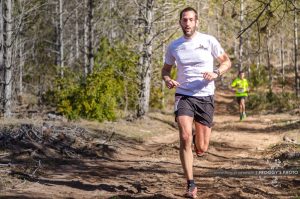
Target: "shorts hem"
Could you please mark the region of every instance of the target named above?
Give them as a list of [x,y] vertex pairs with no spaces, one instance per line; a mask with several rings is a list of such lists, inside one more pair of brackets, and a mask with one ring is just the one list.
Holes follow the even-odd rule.
[[195,122],[203,124],[203,125],[208,127],[211,128],[212,128],[213,124],[214,123],[209,124],[205,122],[201,121],[199,121],[195,120]]

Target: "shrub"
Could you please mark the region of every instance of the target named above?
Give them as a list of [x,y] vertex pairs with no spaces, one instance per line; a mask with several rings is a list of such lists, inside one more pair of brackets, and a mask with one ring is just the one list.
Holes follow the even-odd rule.
[[258,92],[253,94],[249,95],[247,102],[247,108],[250,110],[259,111],[268,110],[276,112],[281,112],[291,110],[299,106],[299,102],[297,102],[295,94],[291,93],[280,93],[274,94],[276,93],[262,92]]
[[135,79],[135,61],[137,60],[136,56],[125,47],[120,45],[113,48],[108,44],[108,40],[102,38],[99,53],[96,55],[94,71],[93,73],[84,78],[83,74],[79,75],[70,69],[65,72],[65,77],[56,79],[56,88],[48,93],[53,93],[53,98],[48,95],[48,99],[53,100],[55,103],[58,111],[70,119],[84,118],[89,119],[94,119],[99,121],[108,120],[115,120],[117,116],[116,114],[117,110],[126,107],[134,107],[136,102],[137,87],[135,82],[131,81]]
[[268,81],[268,73],[264,66],[260,65],[262,66],[257,67],[257,65],[252,65],[250,66],[251,70],[251,74],[250,76],[249,83],[251,88],[256,88],[260,86],[266,85]]

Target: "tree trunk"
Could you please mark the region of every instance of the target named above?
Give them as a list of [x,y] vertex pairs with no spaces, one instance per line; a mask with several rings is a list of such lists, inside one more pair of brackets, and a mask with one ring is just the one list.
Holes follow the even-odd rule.
[[75,45],[74,38],[74,33],[73,31],[70,35],[70,39],[71,43],[69,47],[70,48],[69,51],[68,60],[68,64],[66,65],[71,66],[72,66],[74,62],[74,57],[75,59],[74,54],[74,48],[75,50],[74,45]]
[[141,54],[140,60],[139,62],[140,72],[139,77],[140,75],[140,87],[139,85],[140,90],[138,106],[137,116],[140,117],[144,116],[149,110],[150,94],[151,84],[151,80],[152,66],[151,62],[152,56],[152,49],[153,29],[152,25],[153,19],[153,12],[154,0],[147,0],[146,3],[144,16],[145,24],[143,35],[143,46]]
[[284,92],[285,80],[285,73],[284,62],[284,58],[283,53],[284,55],[283,42],[283,36],[282,34],[284,33],[281,33],[280,40],[280,62],[282,70],[282,92]]
[[13,69],[12,62],[12,46],[13,48],[12,41],[12,2],[11,0],[7,0],[6,2],[5,9],[4,32],[5,30],[4,39],[4,57],[5,77],[4,100],[4,117],[11,117],[12,93],[12,73]]
[[4,100],[5,92],[5,73],[4,56],[4,23],[3,6],[3,0],[0,0],[0,97],[1,111],[1,115],[4,111],[4,106],[5,104],[3,98]]
[[[143,35],[141,31],[140,30],[143,24],[142,24],[141,20],[138,20],[138,26],[139,34],[138,32],[139,39],[138,50],[139,54],[138,67],[138,76],[139,92],[138,106],[137,115],[138,117],[143,116],[145,111],[143,111],[143,102],[144,98],[143,97],[143,93],[142,93],[144,89],[143,88],[143,66],[144,59],[143,50],[144,47],[142,42],[143,38]],[[143,16],[143,10],[144,8],[140,5],[138,9],[139,9],[139,18],[142,18]]]
[[109,15],[110,15],[109,29],[109,33],[107,34],[109,34],[108,38],[109,36],[109,43],[112,45],[114,45],[114,41],[117,35],[117,33],[116,29],[117,25],[116,21],[114,17],[115,17],[115,10],[116,4],[115,0],[110,0],[109,3],[109,7],[110,11]]
[[23,91],[23,71],[25,63],[24,50],[24,41],[21,41],[21,38],[19,41],[19,50],[18,48],[19,52],[19,95],[22,95]]
[[251,49],[251,44],[249,39],[247,39],[247,49],[248,47],[247,52],[247,58],[248,56],[247,60],[248,58],[247,65],[247,78],[250,79],[251,75],[251,59],[250,50],[248,49]]
[[63,72],[64,66],[64,49],[63,30],[63,0],[59,0],[58,5],[59,7],[58,12],[59,10],[59,15],[58,32],[58,40],[59,58],[59,65],[61,70],[60,73],[61,77],[65,76],[64,75],[64,70]]
[[[259,68],[261,64],[261,50],[259,49],[258,53],[257,51],[258,55],[257,53],[257,59],[256,70],[259,70],[259,74],[260,76],[260,72]],[[257,38],[260,38],[260,33],[261,32],[257,31]],[[258,46],[262,45],[260,43],[260,39],[257,40]]]
[[88,60],[89,64],[88,71],[90,75],[93,71],[94,65],[94,55],[93,51],[94,37],[93,19],[94,15],[93,0],[89,0],[88,3]]
[[295,4],[294,13],[294,61],[295,67],[294,65],[295,71],[295,92],[298,99],[300,96],[300,78],[299,74],[298,59],[298,47],[299,49],[298,42],[298,27],[297,12],[298,12],[296,8],[296,0],[294,0],[294,6]]
[[78,0],[76,2],[75,17],[75,56],[77,61],[79,57],[79,26],[78,19],[79,21],[78,12]]
[[[25,49],[25,45],[24,30],[24,22],[22,21],[24,18],[24,2],[23,0],[19,0],[18,2],[22,7],[21,11],[19,12],[20,20],[20,31],[18,35],[17,36],[18,39],[16,40],[18,41],[16,45],[16,54],[18,55],[19,61],[18,70],[19,74],[18,85],[18,94],[16,95],[21,96],[23,93],[23,71],[25,64],[25,52],[24,54]],[[15,63],[14,65],[16,65]]]
[[273,80],[272,71],[272,67],[270,61],[270,46],[269,48],[270,42],[270,30],[268,30],[267,37],[267,44],[266,48],[267,54],[267,63],[269,75],[269,93],[272,93],[272,84]]
[[128,101],[129,103],[128,92],[127,88],[128,84],[127,81],[124,81],[124,96],[125,100],[124,104],[125,102],[124,107],[124,115],[127,116],[128,108]]
[[[239,71],[242,70],[243,70],[243,37],[244,36],[240,35],[239,42]],[[244,12],[244,2],[245,1],[241,0],[240,5],[240,31],[244,30],[243,29]]]
[[84,59],[84,74],[86,78],[88,74],[88,67],[89,69],[88,64],[88,22],[87,5],[87,0],[84,0],[84,8],[85,12],[84,17],[84,33],[83,37],[84,53],[83,51]]
[[[165,84],[164,80],[161,80],[161,90],[162,94],[161,103],[161,108],[164,109],[165,107],[165,91],[164,93],[165,88]],[[162,47],[163,65],[165,62],[165,56],[166,44],[167,43],[163,42]],[[164,8],[163,15],[163,28],[166,28],[166,13]],[[166,38],[166,34],[164,31],[163,36],[163,38]],[[165,4],[166,2],[165,0],[163,1],[164,3],[163,7],[165,8]]]

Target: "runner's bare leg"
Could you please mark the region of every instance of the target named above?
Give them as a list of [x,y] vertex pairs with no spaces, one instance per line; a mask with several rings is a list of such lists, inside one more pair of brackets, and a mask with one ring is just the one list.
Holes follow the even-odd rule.
[[197,149],[203,151],[203,152],[207,151],[209,144],[211,133],[211,128],[208,127],[200,123],[196,122],[195,123],[195,141]]
[[246,112],[245,111],[245,99],[241,99],[241,103],[242,113]]
[[180,144],[180,158],[183,169],[187,180],[192,180],[193,178],[193,155],[191,146],[192,144],[192,134],[193,118],[189,116],[178,116],[177,119],[178,124],[179,128]]
[[239,111],[241,115],[243,112],[243,99],[241,99],[239,103]]

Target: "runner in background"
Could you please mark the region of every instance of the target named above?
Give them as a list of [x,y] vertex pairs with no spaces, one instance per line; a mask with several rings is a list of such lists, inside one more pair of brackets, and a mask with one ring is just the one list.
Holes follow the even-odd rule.
[[243,71],[239,71],[238,76],[236,79],[234,79],[231,85],[231,87],[235,89],[235,94],[237,101],[239,105],[240,121],[244,120],[246,117],[246,113],[245,100],[248,95],[249,87],[249,85],[247,79],[245,78],[245,74]]

